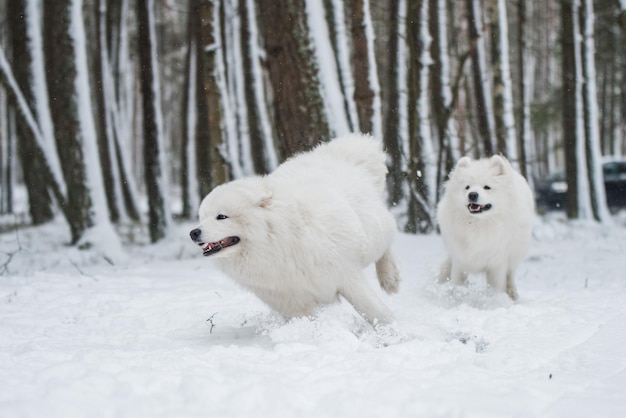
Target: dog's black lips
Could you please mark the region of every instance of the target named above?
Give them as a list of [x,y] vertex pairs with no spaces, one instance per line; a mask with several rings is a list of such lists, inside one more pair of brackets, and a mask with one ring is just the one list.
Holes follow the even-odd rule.
[[488,210],[493,206],[491,204],[481,205],[475,203],[471,203],[467,205],[470,212],[470,213],[474,214],[478,214]]
[[199,243],[200,246],[203,247],[203,256],[209,256],[216,253],[225,248],[232,246],[236,244],[240,241],[240,237],[233,236],[229,237],[223,239],[219,241],[206,244],[204,243]]

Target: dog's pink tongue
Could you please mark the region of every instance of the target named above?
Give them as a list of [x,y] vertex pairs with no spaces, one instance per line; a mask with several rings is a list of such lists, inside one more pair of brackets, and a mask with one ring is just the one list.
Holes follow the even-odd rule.
[[480,210],[480,205],[473,203],[469,205],[469,208],[471,212],[476,212]]

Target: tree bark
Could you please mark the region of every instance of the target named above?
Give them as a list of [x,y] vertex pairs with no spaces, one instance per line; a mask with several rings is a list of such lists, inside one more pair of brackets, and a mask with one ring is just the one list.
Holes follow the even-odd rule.
[[155,73],[159,70],[154,65],[156,61],[156,40],[154,28],[154,12],[152,0],[137,0],[138,40],[140,63],[141,90],[143,117],[143,149],[145,182],[148,199],[149,227],[151,241],[156,242],[165,237],[169,221],[165,201],[163,180],[165,175],[161,163],[161,157],[163,141],[162,134],[162,129],[159,125],[160,117],[160,106],[158,92],[159,86],[157,82],[158,77]]
[[[34,135],[23,118],[16,118],[16,128],[18,140],[18,154],[20,158],[24,181],[28,193],[29,205],[29,213],[33,224],[38,225],[52,220],[54,216],[52,199],[49,190],[49,184],[44,167],[46,158],[40,153],[35,140]],[[32,88],[32,64],[26,26],[27,11],[25,0],[15,0],[7,3],[7,11],[12,44],[12,59],[16,81],[25,98],[31,110],[35,108]]]
[[477,46],[473,51],[471,55],[472,77],[475,99],[478,131],[481,137],[483,152],[485,156],[491,156],[494,152],[493,114],[487,98],[492,96],[486,91],[487,87],[484,79],[486,72],[484,68],[485,62],[485,43],[483,34],[483,22],[479,0],[467,0],[466,4],[468,12],[468,24],[470,39],[475,42]]
[[399,79],[398,66],[404,64],[399,62],[399,43],[400,39],[399,32],[399,0],[391,0],[390,5],[389,35],[388,44],[389,64],[386,78],[387,82],[387,96],[386,94],[387,105],[384,125],[385,127],[383,139],[388,156],[388,174],[387,178],[388,202],[390,206],[394,206],[400,202],[403,196],[403,184],[405,178],[402,161],[404,157],[402,149],[399,127],[400,122],[399,113],[399,103],[400,99],[399,86],[401,82]]
[[562,104],[563,137],[564,143],[566,175],[568,185],[567,202],[567,214],[570,219],[578,218],[578,167],[576,151],[577,147],[577,113],[577,78],[576,69],[577,65],[576,54],[576,34],[574,30],[574,8],[571,0],[561,0],[561,40],[562,56],[563,97]]
[[81,137],[80,131],[75,81],[77,77],[76,58],[71,31],[72,17],[72,0],[61,0],[44,3],[44,40],[46,73],[50,102],[50,107],[59,156],[62,163],[63,175],[67,186],[66,217],[70,225],[72,244],[77,243],[87,229],[94,225],[92,202],[87,183],[85,161],[82,144],[85,138]]
[[429,37],[427,25],[428,7],[428,0],[408,1],[407,20],[407,37],[409,52],[408,87],[408,111],[409,145],[410,154],[408,162],[408,178],[409,188],[407,222],[404,231],[412,233],[427,233],[432,231],[434,227],[434,222],[428,183],[428,171],[426,164],[429,148],[428,143],[431,139],[429,133],[429,119],[427,109],[428,94],[429,52]]
[[296,153],[309,149],[320,141],[327,140],[330,134],[330,130],[324,109],[324,105],[319,89],[318,71],[310,41],[303,0],[285,0],[280,2],[272,0],[259,0],[258,5],[260,24],[260,32],[263,38],[267,59],[267,69],[273,96],[273,106],[278,146],[282,160]]

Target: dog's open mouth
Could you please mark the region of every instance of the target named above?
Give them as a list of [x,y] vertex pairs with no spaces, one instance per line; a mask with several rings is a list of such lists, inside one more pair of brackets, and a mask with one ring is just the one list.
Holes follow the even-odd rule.
[[232,246],[236,244],[240,241],[240,237],[233,236],[232,237],[228,237],[216,242],[208,243],[198,243],[198,245],[202,247],[204,256],[209,256],[216,253],[225,248]]
[[492,206],[491,204],[481,205],[474,203],[470,203],[468,206],[470,213],[475,214],[481,213],[490,209]]

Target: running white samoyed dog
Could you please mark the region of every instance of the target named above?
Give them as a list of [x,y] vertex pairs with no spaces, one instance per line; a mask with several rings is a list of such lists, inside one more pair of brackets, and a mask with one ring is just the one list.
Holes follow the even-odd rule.
[[468,274],[486,273],[487,282],[497,291],[506,292],[512,300],[516,300],[518,295],[514,281],[515,270],[527,253],[530,246],[534,208],[533,195],[525,179],[514,170],[506,158],[496,155],[490,158],[473,161],[468,157],[464,157],[459,160],[446,182],[443,195],[437,209],[437,215],[442,237],[450,257],[444,264],[439,278],[440,282],[450,281],[455,284],[465,283]]
[[374,262],[380,286],[388,293],[396,292],[399,284],[399,273],[390,249],[396,230],[395,220],[386,207],[383,198],[386,172],[385,157],[379,142],[368,136],[350,134],[320,145],[311,151],[297,155],[283,163],[271,174],[240,179],[218,186],[203,199],[199,209],[200,225],[190,233],[192,240],[202,248],[204,255],[215,259],[223,271],[252,292],[273,309],[287,318],[312,315],[319,305],[334,303],[342,296],[371,324],[385,324],[393,321],[393,316],[364,278],[363,269]]

